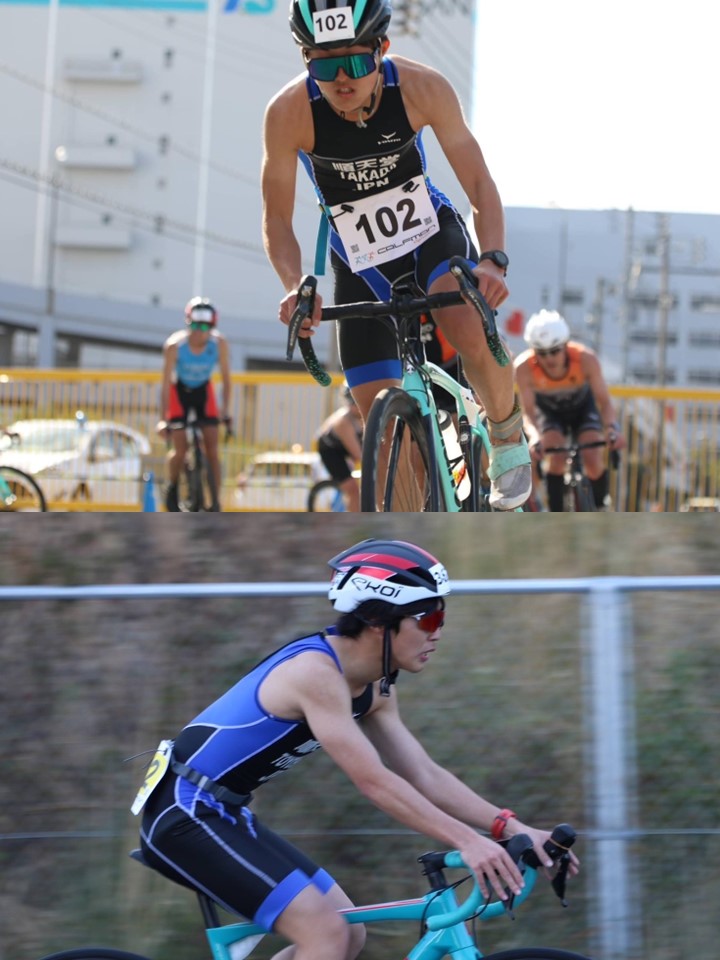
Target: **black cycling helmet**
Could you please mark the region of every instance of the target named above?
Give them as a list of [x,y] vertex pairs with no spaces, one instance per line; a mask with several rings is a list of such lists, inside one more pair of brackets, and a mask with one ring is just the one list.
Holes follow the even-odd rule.
[[[327,50],[340,47],[371,43],[386,35],[392,12],[390,0],[291,0],[289,17],[291,32],[296,43],[305,48]],[[352,15],[352,24],[348,24],[348,31],[341,37],[324,43],[316,37],[313,14],[333,10],[349,10]]]
[[218,315],[216,309],[209,299],[197,296],[191,299],[187,304],[185,308],[185,321],[188,325],[192,322],[200,322],[209,323],[213,326],[217,326]]
[[[416,545],[402,541],[367,539],[333,557],[328,564],[335,572],[332,578],[328,596],[334,608],[342,613],[351,613],[368,600],[381,600],[389,605],[389,614],[395,618],[402,615],[402,608],[409,605],[416,607],[419,601],[445,602],[441,599],[451,591],[446,568],[431,554]],[[382,695],[387,696],[398,672],[391,672],[391,626],[385,625],[383,646],[383,674],[380,689]]]

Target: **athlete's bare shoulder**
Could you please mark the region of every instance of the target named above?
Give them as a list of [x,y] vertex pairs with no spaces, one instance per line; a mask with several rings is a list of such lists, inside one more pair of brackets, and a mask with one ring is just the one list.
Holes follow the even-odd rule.
[[271,98],[265,110],[265,134],[266,142],[274,137],[281,137],[284,144],[292,148],[308,149],[307,139],[312,135],[312,118],[306,86],[306,74],[302,73],[290,81]]
[[165,342],[165,348],[167,349],[176,347],[188,338],[188,333],[186,329],[179,329],[170,335]]
[[401,92],[413,126],[431,124],[437,110],[445,110],[458,102],[456,93],[451,83],[441,72],[426,64],[403,57],[392,57],[393,61],[397,67]]

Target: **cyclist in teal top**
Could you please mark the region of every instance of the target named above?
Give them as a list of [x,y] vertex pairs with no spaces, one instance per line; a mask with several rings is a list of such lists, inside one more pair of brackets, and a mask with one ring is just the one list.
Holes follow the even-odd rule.
[[[391,282],[412,279],[426,293],[458,290],[448,260],[455,254],[466,258],[490,307],[497,307],[507,298],[504,215],[501,201],[479,145],[466,123],[456,92],[446,78],[433,69],[403,57],[387,58],[391,0],[292,0],[290,27],[308,70],[285,86],[269,103],[265,116],[262,184],[264,241],[267,254],[286,291],[278,312],[283,323],[290,322],[303,272],[300,248],[293,227],[297,164],[300,159],[313,183],[330,228],[330,246],[337,304],[388,299]],[[478,313],[469,304],[436,311],[435,319],[453,348],[461,355],[465,374],[487,411],[490,439],[491,506],[501,510],[514,510],[528,498],[531,488],[530,454],[522,430],[522,416],[514,397],[512,365],[500,366],[491,355]],[[341,365],[365,421],[374,398],[382,388],[399,385],[402,371],[395,337],[380,320],[359,322],[352,317],[337,324]],[[482,253],[478,253],[459,212],[427,176],[422,136],[424,127],[432,128],[468,199]],[[299,335],[310,336],[321,319],[321,297],[316,295],[314,312]]]
[[513,812],[484,799],[430,757],[401,719],[395,685],[400,672],[421,673],[434,658],[440,641],[450,584],[443,564],[421,547],[401,541],[366,540],[330,559],[333,574],[328,595],[338,617],[333,627],[293,641],[269,655],[183,729],[176,738],[169,770],[146,802],[140,835],[147,863],[171,879],[206,891],[224,907],[282,935],[294,945],[293,960],[352,960],[363,946],[363,928],[346,924],[339,911],[352,903],[330,874],[285,839],[274,833],[251,809],[252,793],[268,780],[282,774],[321,747],[369,801],[403,825],[459,851],[486,893],[493,891],[504,900],[506,887],[519,892],[523,877],[497,840],[522,831],[530,836],[542,864],[549,861],[542,847],[550,834],[521,823]]
[[[220,419],[229,424],[231,393],[230,351],[227,340],[217,329],[218,312],[208,298],[194,297],[185,307],[185,328],[172,333],[163,344],[163,368],[161,392],[162,417],[156,427],[163,436],[170,432],[173,448],[168,458],[168,485],[166,495],[166,507],[169,512],[179,512],[177,483],[187,452],[186,426],[189,413],[193,410],[202,433],[203,442],[209,466],[215,477],[215,491],[221,490],[221,467],[218,446],[218,426]],[[218,407],[211,378],[216,365],[220,368],[222,380],[222,409]],[[219,511],[220,506],[217,498],[211,506],[212,510]]]

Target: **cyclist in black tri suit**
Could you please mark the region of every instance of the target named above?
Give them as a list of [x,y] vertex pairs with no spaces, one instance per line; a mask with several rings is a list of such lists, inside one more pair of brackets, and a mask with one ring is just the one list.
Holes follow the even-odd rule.
[[[289,22],[294,39],[300,45],[307,71],[286,85],[268,104],[264,124],[263,221],[265,249],[286,291],[278,314],[288,324],[296,303],[302,272],[301,252],[292,226],[298,157],[312,180],[328,225],[336,304],[388,297],[392,281],[409,275],[425,293],[458,290],[448,267],[454,254],[466,258],[488,303],[495,308],[509,296],[505,281],[507,266],[503,207],[478,143],[466,124],[457,94],[446,78],[431,68],[403,57],[387,58],[391,0],[293,0]],[[492,446],[489,471],[492,481],[490,501],[496,509],[511,510],[525,502],[531,490],[530,454],[522,431],[522,417],[514,396],[512,364],[501,368],[490,353],[479,316],[470,304],[435,311],[435,318],[450,344],[462,357],[465,374],[487,411]],[[344,373],[365,419],[379,390],[399,383],[402,374],[395,337],[380,320],[347,320],[338,324],[339,355]],[[424,126],[433,130],[469,201],[482,254],[477,251],[458,210],[427,176],[422,135]],[[321,297],[316,295],[313,314],[299,334],[308,337],[320,321]]]
[[351,905],[349,898],[326,871],[260,820],[250,807],[252,793],[321,747],[375,806],[409,828],[461,852],[486,894],[492,889],[504,899],[506,886],[518,891],[522,877],[504,849],[476,829],[488,830],[495,840],[521,832],[529,834],[543,863],[547,861],[542,846],[550,834],[522,824],[511,810],[499,809],[432,760],[401,720],[395,685],[399,672],[421,673],[435,654],[444,620],[445,599],[450,589],[446,570],[435,557],[415,545],[398,541],[365,540],[328,561],[334,571],[328,596],[338,616],[334,626],[295,640],[272,653],[192,721],[176,737],[169,769],[144,804],[141,834],[142,850],[150,865],[173,880],[205,891],[224,907],[282,935],[294,945],[293,960],[352,960],[363,946],[364,929],[347,923],[338,911]]
[[343,392],[343,405],[331,413],[322,423],[316,436],[316,442],[321,459],[330,476],[336,483],[344,499],[345,509],[349,512],[360,512],[360,491],[358,479],[353,476],[354,465],[360,462],[362,453],[363,423],[350,389],[345,385]]

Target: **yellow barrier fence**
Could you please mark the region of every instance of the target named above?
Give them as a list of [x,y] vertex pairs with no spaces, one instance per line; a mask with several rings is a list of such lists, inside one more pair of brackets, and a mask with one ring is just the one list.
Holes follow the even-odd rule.
[[[160,373],[10,368],[0,375],[0,425],[7,426],[16,420],[63,419],[74,423],[78,410],[96,431],[101,420],[124,425],[140,434],[147,451],[139,458],[125,455],[117,438],[97,443],[91,472],[87,464],[45,466],[38,480],[60,490],[60,480],[77,480],[74,485],[63,484],[62,500],[50,498],[50,509],[89,510],[142,510],[148,489],[141,477],[151,471],[155,478],[155,499],[160,509],[167,446],[154,429],[160,417]],[[222,503],[225,510],[305,510],[308,487],[319,474],[313,438],[320,423],[340,401],[341,375],[336,375],[331,389],[322,389],[305,373],[234,373],[232,407],[234,434],[222,447],[223,477]],[[720,498],[720,391],[615,386],[610,388],[617,405],[623,434],[629,440],[618,470],[612,474],[611,493],[616,511],[678,511],[702,497],[705,502]]]
[[628,442],[627,450],[623,451],[620,468],[612,483],[613,499],[619,511],[671,511],[712,508],[720,497],[720,391],[624,386],[614,386],[609,388],[617,407],[623,434]]
[[[21,420],[67,420],[69,429],[76,428],[78,412],[93,432],[100,430],[102,422],[122,425],[140,434],[148,450],[140,458],[119,456],[117,435],[101,449],[91,452],[92,464],[60,461],[36,476],[43,487],[50,487],[49,509],[92,511],[142,510],[147,491],[142,476],[152,472],[155,479],[155,502],[161,508],[167,446],[155,429],[160,416],[160,372],[134,372],[11,368],[0,374],[0,427]],[[223,510],[306,510],[308,487],[318,473],[318,457],[314,452],[314,435],[322,420],[340,403],[342,376],[335,376],[333,387],[323,390],[305,373],[233,373],[232,405],[233,433],[221,446],[223,477],[222,502]],[[114,472],[97,479],[104,459]],[[238,478],[249,475],[244,488],[237,487]],[[16,464],[35,474],[32,463]],[[57,433],[62,424],[47,425]],[[53,491],[60,490],[61,499],[53,499]],[[17,459],[19,448],[11,454]]]

